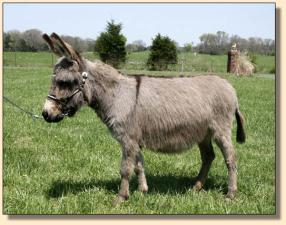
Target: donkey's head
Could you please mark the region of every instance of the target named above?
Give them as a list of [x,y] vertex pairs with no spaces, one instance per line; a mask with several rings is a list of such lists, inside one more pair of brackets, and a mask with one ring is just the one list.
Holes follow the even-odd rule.
[[48,44],[50,48],[56,55],[61,57],[58,62],[54,67],[53,74],[51,80],[51,85],[43,110],[42,114],[44,118],[47,122],[58,122],[64,118],[64,116],[73,116],[76,112],[84,103],[84,97],[83,90],[85,81],[87,77],[87,73],[85,71],[85,66],[83,58],[68,44],[61,39],[57,34],[54,33],[50,36],[44,33],[43,37]]

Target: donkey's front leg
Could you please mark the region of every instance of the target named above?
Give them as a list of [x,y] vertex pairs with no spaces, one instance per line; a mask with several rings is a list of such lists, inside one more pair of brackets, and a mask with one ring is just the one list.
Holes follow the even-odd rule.
[[129,195],[129,181],[133,173],[136,162],[136,157],[139,153],[140,149],[137,143],[131,139],[127,138],[125,138],[125,139],[122,143],[122,157],[120,175],[121,173],[121,182],[120,189],[118,195],[114,201],[113,204],[118,204],[128,199]]
[[138,152],[137,156],[136,157],[135,173],[137,174],[138,178],[138,190],[144,193],[148,191],[148,188],[146,179],[144,169],[144,160],[143,156],[141,152]]

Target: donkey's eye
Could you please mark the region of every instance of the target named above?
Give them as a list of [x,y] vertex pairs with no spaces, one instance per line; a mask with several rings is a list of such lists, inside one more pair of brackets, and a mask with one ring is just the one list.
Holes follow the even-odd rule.
[[77,85],[79,83],[77,79],[76,78],[73,82],[74,85]]
[[65,88],[70,87],[71,86],[71,82],[69,81],[58,80],[57,83],[60,87]]

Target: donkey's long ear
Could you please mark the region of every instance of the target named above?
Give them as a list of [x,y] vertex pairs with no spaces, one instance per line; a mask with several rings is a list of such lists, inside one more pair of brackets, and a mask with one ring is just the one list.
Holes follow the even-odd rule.
[[82,66],[83,64],[83,60],[81,56],[77,51],[73,49],[73,47],[61,39],[56,33],[52,33],[51,38],[52,41],[56,49],[57,49],[64,54],[63,55],[69,58],[78,62],[79,66]]
[[43,38],[47,43],[51,51],[55,53],[56,55],[60,57],[64,55],[62,51],[58,51],[60,50],[56,48],[55,47],[52,40],[51,39],[48,35],[44,33],[42,36]]

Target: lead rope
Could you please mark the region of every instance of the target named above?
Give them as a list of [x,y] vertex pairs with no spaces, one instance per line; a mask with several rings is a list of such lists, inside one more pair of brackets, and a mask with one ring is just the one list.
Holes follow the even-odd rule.
[[27,110],[26,110],[19,106],[8,98],[4,96],[3,95],[3,99],[9,103],[16,108],[17,108],[28,115],[34,119],[43,119],[43,117],[38,115],[34,114],[31,112]]

